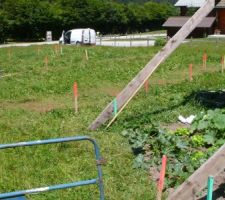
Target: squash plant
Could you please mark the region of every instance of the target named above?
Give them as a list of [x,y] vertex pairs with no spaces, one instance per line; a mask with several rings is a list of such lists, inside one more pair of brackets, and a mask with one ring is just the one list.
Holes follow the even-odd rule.
[[171,131],[160,128],[160,126],[154,123],[151,123],[143,127],[137,126],[127,129],[122,132],[123,136],[128,138],[130,144],[133,151],[136,156],[134,163],[134,168],[143,168],[147,169],[151,167],[159,168],[161,165],[161,159],[163,155],[166,155],[168,159],[167,165],[166,182],[166,188],[175,187],[180,184],[207,160],[218,148],[225,143],[225,110],[219,109],[209,110],[205,112],[201,112],[196,118],[190,129],[182,128],[175,131]]

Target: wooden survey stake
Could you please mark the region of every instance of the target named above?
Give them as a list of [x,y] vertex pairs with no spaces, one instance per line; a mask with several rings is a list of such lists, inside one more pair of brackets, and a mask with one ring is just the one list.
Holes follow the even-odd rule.
[[8,58],[11,59],[12,53],[12,49],[10,47],[8,50]]
[[146,95],[148,93],[149,89],[149,81],[147,80],[144,85]]
[[221,61],[221,72],[224,73],[225,63],[225,56],[222,56]]
[[60,46],[60,52],[62,56],[63,54],[63,49],[61,44]]
[[55,55],[57,55],[58,57],[59,51],[59,45],[55,45],[54,47]]
[[203,69],[206,70],[207,62],[208,57],[206,53],[204,53],[202,58],[203,64]]
[[78,89],[77,82],[75,82],[73,87],[74,93],[74,107],[75,113],[78,113]]
[[189,67],[189,80],[192,81],[193,81],[193,64],[190,64]]
[[48,67],[49,59],[48,61],[48,56],[46,56],[44,60],[45,64],[45,67]]
[[85,57],[87,61],[89,60],[88,53],[87,49],[86,51],[85,49]]
[[40,47],[37,47],[37,53],[39,56],[40,52]]

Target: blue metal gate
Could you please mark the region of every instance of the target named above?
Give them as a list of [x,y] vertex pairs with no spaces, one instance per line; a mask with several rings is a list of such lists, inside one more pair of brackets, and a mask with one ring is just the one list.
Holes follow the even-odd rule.
[[16,143],[8,144],[1,144],[0,146],[0,150],[5,149],[19,147],[32,146],[39,145],[43,145],[56,143],[60,143],[76,141],[85,141],[83,140],[90,141],[94,146],[94,148],[97,165],[98,177],[94,179],[80,181],[76,182],[57,185],[53,185],[51,186],[38,188],[19,191],[0,194],[0,199],[11,200],[26,200],[25,195],[30,194],[34,194],[50,191],[62,189],[71,188],[79,186],[83,186],[93,184],[98,184],[100,195],[100,200],[104,200],[104,195],[103,178],[101,165],[102,165],[104,160],[101,157],[99,148],[95,140],[90,138],[91,137],[83,136],[76,136],[72,137],[62,138],[43,140],[33,141]]

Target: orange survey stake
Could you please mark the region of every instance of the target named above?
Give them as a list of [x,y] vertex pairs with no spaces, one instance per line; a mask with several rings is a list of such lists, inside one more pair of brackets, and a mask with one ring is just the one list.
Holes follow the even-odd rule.
[[162,193],[164,185],[166,171],[166,167],[167,157],[164,155],[163,154],[162,161],[162,165],[161,169],[160,174],[158,185],[157,200],[161,200],[162,196]]
[[166,171],[166,166],[167,158],[164,154],[162,160],[162,165],[160,173],[160,178],[158,184],[158,190],[161,191],[163,190],[164,184],[165,175]]
[[148,80],[144,83],[145,91],[147,94],[149,90],[149,81]]
[[77,82],[75,82],[74,85],[74,96],[77,97],[78,95],[78,91]]
[[203,55],[203,61],[206,62],[208,58],[207,54],[205,52]]
[[192,81],[193,79],[193,64],[190,64],[189,67],[189,80]]

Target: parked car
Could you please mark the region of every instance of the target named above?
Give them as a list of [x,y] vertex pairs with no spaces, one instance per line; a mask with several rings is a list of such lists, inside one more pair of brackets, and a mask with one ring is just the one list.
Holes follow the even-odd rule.
[[74,29],[67,31],[68,32],[63,31],[62,35],[59,40],[59,43],[63,44],[67,44],[84,45],[82,44],[89,45],[95,45],[96,43],[96,34],[95,30],[88,28],[84,29]]

